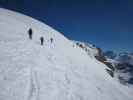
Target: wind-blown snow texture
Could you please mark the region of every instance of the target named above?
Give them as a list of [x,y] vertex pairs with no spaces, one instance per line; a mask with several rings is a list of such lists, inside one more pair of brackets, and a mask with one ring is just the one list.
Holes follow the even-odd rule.
[[[109,76],[105,70],[106,66],[95,59],[88,56],[85,51],[78,47],[73,47],[73,43],[58,32],[46,25],[42,23],[24,15],[7,10],[0,8],[0,100],[133,100],[132,96],[132,92],[129,88],[124,86],[120,84]],[[29,40],[27,32],[29,28],[33,28],[33,40]],[[44,46],[41,46],[39,40],[40,36],[44,36]],[[54,39],[52,44],[50,41],[51,36]]]

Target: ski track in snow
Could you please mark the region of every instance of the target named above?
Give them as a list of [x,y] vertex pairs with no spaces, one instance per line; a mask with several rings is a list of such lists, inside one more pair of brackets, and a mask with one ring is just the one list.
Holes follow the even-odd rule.
[[30,83],[29,87],[30,87],[28,99],[26,100],[40,100],[38,99],[39,97],[39,84],[37,82],[37,78],[36,73],[31,70],[30,81]]

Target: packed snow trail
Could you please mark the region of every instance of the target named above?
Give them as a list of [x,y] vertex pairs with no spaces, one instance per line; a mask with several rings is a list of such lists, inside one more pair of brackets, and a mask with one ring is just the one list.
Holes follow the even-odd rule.
[[[73,47],[73,43],[58,32],[46,25],[42,23],[24,15],[7,10],[1,8],[0,11],[0,100],[133,100],[132,96],[132,92],[129,88],[124,86],[120,84],[109,76],[105,70],[106,66],[95,59],[87,55],[86,52],[81,49],[77,46]],[[30,40],[27,33],[29,28],[33,28],[33,36],[32,40]],[[44,38],[44,44],[42,47],[39,39],[42,35]],[[53,37],[54,41],[52,44],[50,41]]]

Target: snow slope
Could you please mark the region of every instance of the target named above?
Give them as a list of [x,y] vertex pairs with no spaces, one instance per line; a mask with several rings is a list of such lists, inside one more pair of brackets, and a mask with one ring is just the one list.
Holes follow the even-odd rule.
[[[78,47],[73,47],[73,43],[58,32],[53,29],[45,24],[24,15],[1,8],[0,9],[0,100],[133,100],[132,96],[132,92],[129,88],[124,86],[120,84],[109,76],[105,70],[106,66],[95,59],[88,56],[85,51]],[[32,28],[34,33],[33,36],[33,40],[29,40],[28,37],[27,32],[29,28]],[[39,40],[40,36],[44,36],[44,46],[41,46]],[[50,43],[51,36],[54,40],[53,43]]]

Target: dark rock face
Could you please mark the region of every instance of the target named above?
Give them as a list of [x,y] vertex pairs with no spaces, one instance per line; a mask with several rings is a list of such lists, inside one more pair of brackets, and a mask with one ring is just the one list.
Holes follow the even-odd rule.
[[103,54],[103,53],[101,49],[102,48],[97,48],[98,53],[95,57],[96,59],[103,63],[105,63],[107,61],[104,55]]
[[109,68],[114,72],[115,71],[115,67],[109,62],[104,63],[106,64],[108,68]]
[[111,77],[114,77],[114,71],[113,71],[110,69],[106,69],[106,70]]

